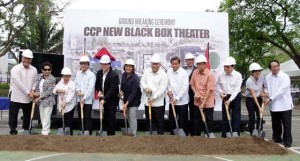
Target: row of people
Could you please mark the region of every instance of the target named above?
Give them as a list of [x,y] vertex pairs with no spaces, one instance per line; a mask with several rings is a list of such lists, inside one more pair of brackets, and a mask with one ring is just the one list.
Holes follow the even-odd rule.
[[[153,120],[158,134],[164,134],[164,129],[165,97],[168,96],[170,105],[174,103],[179,125],[188,134],[188,114],[190,119],[191,135],[200,135],[200,123],[202,119],[199,110],[203,110],[206,118],[209,134],[213,136],[212,132],[213,120],[213,115],[215,103],[215,93],[219,94],[223,100],[222,107],[222,137],[226,137],[226,135],[229,131],[229,126],[224,107],[228,106],[231,112],[231,122],[233,131],[238,138],[240,134],[241,100],[241,90],[242,78],[241,74],[234,69],[236,64],[235,59],[231,57],[227,58],[223,64],[224,68],[224,72],[220,73],[216,79],[214,74],[210,70],[206,68],[207,59],[201,55],[195,59],[193,55],[189,53],[185,57],[186,66],[181,67],[181,61],[177,56],[170,58],[171,68],[165,73],[160,67],[161,59],[159,55],[154,54],[151,58],[151,68],[145,70],[140,81],[135,72],[135,63],[131,58],[125,62],[124,71],[121,82],[121,92],[124,96],[124,106],[128,107],[130,125],[136,135],[137,122],[136,119],[136,112],[141,102],[141,90],[149,96],[145,104],[146,121],[149,122],[149,116],[148,112],[149,104],[152,105]],[[12,78],[10,92],[11,103],[9,124],[11,129],[11,134],[16,134],[16,121],[19,108],[22,107],[24,116],[23,129],[28,129],[31,101],[39,103],[41,119],[43,126],[42,134],[49,134],[50,120],[49,111],[51,111],[54,103],[53,93],[61,95],[64,99],[66,104],[65,116],[67,126],[72,127],[72,120],[75,106],[81,102],[84,104],[84,127],[91,135],[92,131],[91,114],[93,97],[103,96],[99,103],[104,106],[104,123],[107,129],[108,135],[114,135],[115,131],[114,127],[116,120],[116,110],[119,103],[119,79],[117,74],[111,69],[109,57],[105,55],[100,59],[101,68],[95,76],[89,69],[89,57],[83,56],[80,60],[80,70],[76,75],[75,83],[70,80],[71,74],[71,70],[65,67],[62,71],[62,75],[63,79],[55,86],[55,80],[51,73],[52,66],[48,63],[43,64],[42,69],[43,73],[39,75],[36,83],[37,72],[35,68],[30,65],[33,53],[29,50],[24,50],[21,63],[12,69]],[[262,97],[266,97],[264,104],[270,103],[271,117],[277,119],[271,122],[277,124],[273,126],[273,139],[276,141],[283,141],[287,146],[291,144],[292,140],[290,132],[291,124],[291,110],[293,107],[289,91],[290,81],[288,76],[280,71],[280,65],[278,61],[271,61],[269,67],[271,72],[264,80],[260,74],[262,69],[257,63],[255,68],[249,68],[253,75],[247,80],[246,87],[246,94],[247,98],[246,103],[249,114],[249,128],[251,134],[254,128],[254,115],[261,109]],[[175,125],[171,107],[170,110],[170,124],[172,130]],[[284,125],[285,135],[281,139],[281,121]],[[77,99],[71,98],[76,95]],[[285,82],[284,87],[280,86]]]

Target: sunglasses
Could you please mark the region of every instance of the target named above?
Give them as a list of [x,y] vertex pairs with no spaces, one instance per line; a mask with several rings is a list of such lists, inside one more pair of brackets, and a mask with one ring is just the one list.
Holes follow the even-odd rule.
[[42,69],[45,71],[51,71],[53,69]]
[[224,66],[224,68],[230,68],[232,66]]

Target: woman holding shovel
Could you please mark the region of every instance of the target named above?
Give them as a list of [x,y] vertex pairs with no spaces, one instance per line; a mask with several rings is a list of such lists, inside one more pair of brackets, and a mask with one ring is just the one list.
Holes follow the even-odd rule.
[[[264,69],[257,63],[252,63],[249,68],[249,72],[250,71],[252,76],[247,79],[246,84],[246,105],[248,112],[249,120],[249,124],[248,124],[250,135],[257,136],[258,134],[260,118],[260,113],[262,113],[263,112],[261,107],[262,101],[262,96],[264,96],[263,90],[262,89],[264,81],[264,79],[262,75],[261,76],[261,71]],[[255,118],[255,114],[257,118],[256,124],[256,128],[254,131]]]
[[72,74],[70,69],[66,67],[64,68],[63,68],[61,73],[62,77],[61,81],[56,85],[53,91],[53,93],[59,95],[59,104],[62,104],[62,108],[64,108],[64,116],[65,126],[69,128],[70,130],[70,135],[73,135],[72,129],[73,119],[74,112],[76,103],[75,94],[75,83],[71,80],[70,79]]
[[139,84],[140,81],[138,76],[135,72],[135,63],[133,59],[127,59],[125,62],[124,71],[125,71],[122,75],[120,96],[123,97],[122,103],[124,104],[123,107],[127,114],[128,112],[129,114],[129,121],[130,127],[132,130],[134,136],[136,136],[137,128],[137,110],[141,102],[141,94],[142,96],[141,90]]
[[51,73],[52,69],[52,65],[48,62],[46,62],[42,64],[42,73],[38,75],[37,83],[36,88],[35,94],[38,98],[34,100],[34,103],[38,103],[39,107],[40,117],[42,125],[42,130],[41,134],[44,135],[49,135],[50,131],[51,121],[51,116],[54,103],[55,105],[55,100],[54,96],[52,92],[54,89],[56,83],[56,79],[55,78]]

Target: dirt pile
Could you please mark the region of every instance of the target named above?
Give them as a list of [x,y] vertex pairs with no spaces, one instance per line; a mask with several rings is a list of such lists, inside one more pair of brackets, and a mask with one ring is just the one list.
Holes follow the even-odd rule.
[[212,139],[200,137],[185,137],[185,138],[174,136],[141,136],[135,137],[113,136],[111,137],[81,136],[43,136],[39,135],[33,136],[21,136],[23,135],[12,136],[6,135],[8,136],[0,136],[0,143],[1,141],[0,150],[3,151],[35,151],[68,152],[104,153],[116,153],[139,154],[152,154],[169,155],[173,154],[184,155],[195,155],[228,154],[263,155],[280,155],[287,154],[287,150],[274,143],[265,141],[257,138],[224,139],[220,138]]

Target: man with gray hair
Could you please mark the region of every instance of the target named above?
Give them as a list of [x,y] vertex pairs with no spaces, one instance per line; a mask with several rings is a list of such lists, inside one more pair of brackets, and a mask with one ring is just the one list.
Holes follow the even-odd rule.
[[32,107],[32,101],[34,98],[34,91],[36,86],[37,78],[37,69],[31,65],[33,54],[31,50],[28,49],[23,51],[22,56],[22,62],[11,69],[11,79],[9,93],[10,102],[9,115],[9,119],[10,135],[17,135],[18,131],[16,130],[17,126],[18,113],[20,108],[22,109],[23,113],[23,126],[22,126],[24,130],[31,130],[29,129],[30,119],[30,115]]

